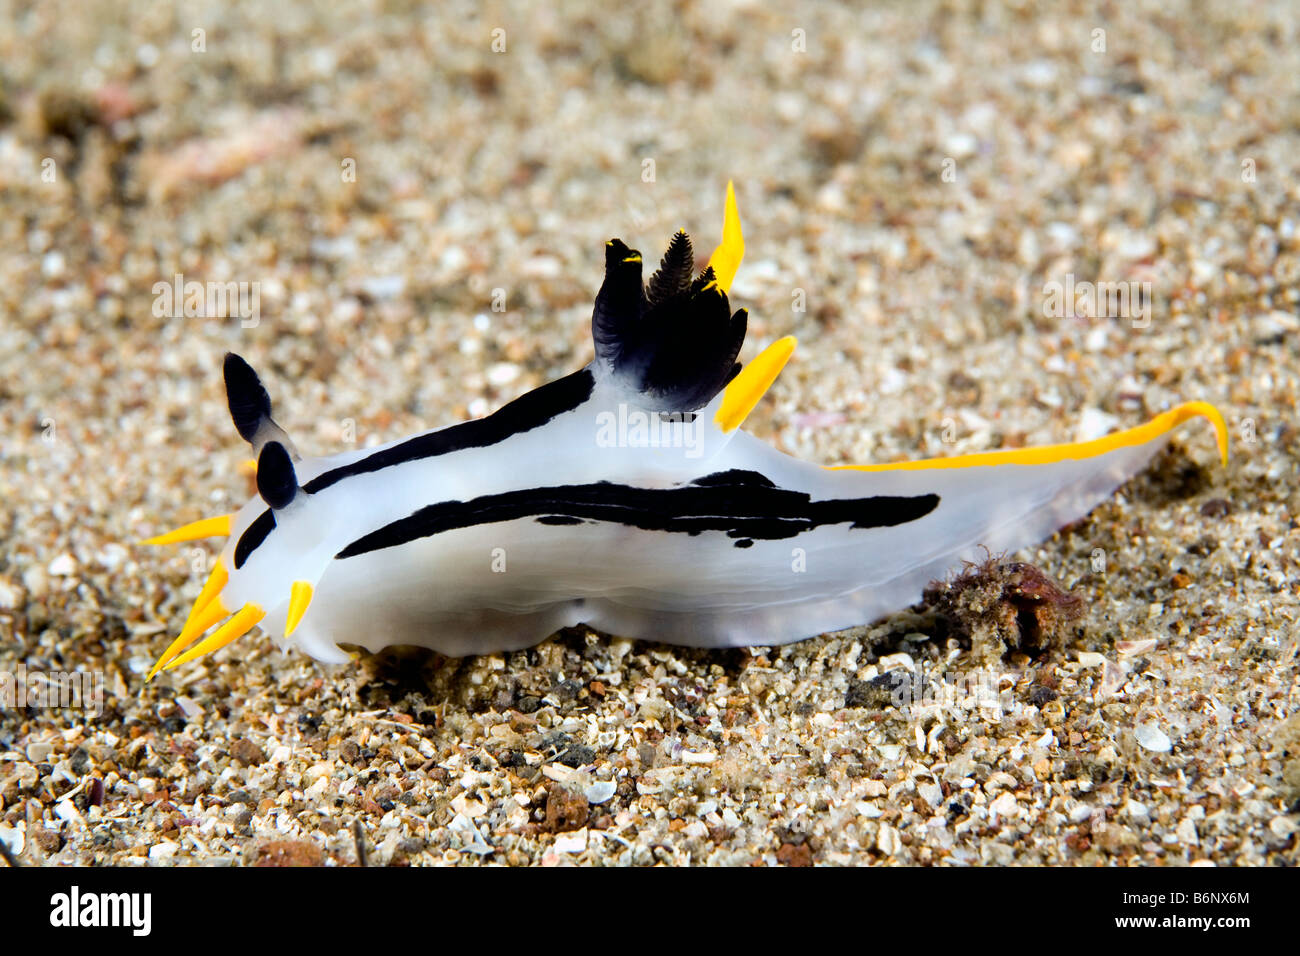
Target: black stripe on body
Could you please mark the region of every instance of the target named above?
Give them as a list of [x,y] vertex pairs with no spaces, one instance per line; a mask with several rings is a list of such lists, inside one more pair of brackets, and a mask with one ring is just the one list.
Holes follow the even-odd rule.
[[695,535],[705,531],[723,531],[741,547],[750,547],[754,540],[783,540],[824,525],[848,523],[854,529],[888,527],[914,521],[933,511],[939,504],[939,495],[865,497],[814,501],[809,494],[778,488],[759,473],[738,471],[707,476],[690,485],[664,489],[647,489],[607,482],[528,489],[483,496],[467,501],[453,500],[430,505],[359,538],[335,556],[346,558],[400,545],[451,530],[530,517],[547,524],[570,523],[561,519],[604,521],[641,529]]
[[303,486],[308,493],[316,493],[348,477],[374,472],[394,465],[451,453],[464,449],[486,447],[500,442],[516,434],[532,430],[579,406],[589,398],[594,387],[594,377],[589,370],[583,369],[528,392],[486,417],[417,436],[394,446],[376,452],[355,462],[324,472]]
[[276,526],[273,512],[269,509],[258,516],[248,527],[241,536],[236,546],[234,554],[234,564],[235,570],[241,568],[251,554],[265,539]]

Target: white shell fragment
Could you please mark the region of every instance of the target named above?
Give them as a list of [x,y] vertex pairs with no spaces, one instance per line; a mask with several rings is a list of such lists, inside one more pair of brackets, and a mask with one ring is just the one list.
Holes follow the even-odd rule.
[[714,762],[717,758],[716,753],[684,750],[681,755],[682,762],[688,764],[706,764]]
[[612,781],[599,781],[588,787],[585,793],[589,804],[596,805],[606,802],[612,798],[616,790],[616,783]]
[[1168,735],[1155,724],[1150,722],[1146,722],[1137,726],[1135,730],[1135,736],[1139,744],[1144,748],[1150,751],[1162,753],[1169,752],[1172,748],[1172,742]]

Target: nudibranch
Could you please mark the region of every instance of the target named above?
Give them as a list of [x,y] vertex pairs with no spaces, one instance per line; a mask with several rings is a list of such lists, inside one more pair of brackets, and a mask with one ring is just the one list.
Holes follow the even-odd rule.
[[916,602],[926,585],[983,551],[1015,551],[1081,517],[1149,461],[1179,424],[1198,415],[1212,422],[1225,464],[1228,432],[1220,412],[1205,402],[1182,403],[1142,425],[1089,441],[888,464],[817,466],[783,454],[739,428],[790,358],[796,340],[781,337],[743,367],[736,362],[746,332],[746,310],[732,312],[727,295],[745,249],[733,189],[728,184],[722,240],[698,275],[688,235],[679,230],[647,284],[640,254],[615,238],[605,246],[605,274],[592,311],[595,359],[584,368],[530,391],[486,416],[383,445],[320,458],[303,457],[272,417],[269,396],[250,365],[227,354],[223,376],[237,432],[254,447],[258,495],[233,514],[196,522],[148,543],[230,535],[178,638],[164,651],[149,676],[215,651],[256,627],[324,662],[346,662],[343,643],[375,650],[394,644],[422,645],[452,656],[521,649],[578,623],[619,636],[703,647],[780,644],[868,622]]

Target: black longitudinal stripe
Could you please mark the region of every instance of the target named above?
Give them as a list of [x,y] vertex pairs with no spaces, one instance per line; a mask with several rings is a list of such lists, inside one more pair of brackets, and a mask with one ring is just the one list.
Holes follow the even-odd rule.
[[540,427],[559,415],[577,407],[590,397],[595,379],[589,370],[583,369],[530,391],[482,419],[467,422],[418,436],[349,464],[324,472],[303,486],[308,493],[316,493],[350,476],[374,472],[392,465],[446,454],[464,449],[490,446],[516,434]]
[[265,539],[276,526],[273,512],[268,508],[252,522],[240,537],[234,553],[234,568],[240,569],[251,554]]
[[775,540],[789,538],[822,525],[846,523],[859,529],[893,526],[914,521],[933,511],[939,502],[939,495],[889,496],[813,501],[810,495],[750,480],[742,483],[694,485],[663,489],[646,489],[607,482],[528,489],[479,497],[468,501],[451,500],[430,505],[359,538],[335,556],[345,558],[397,546],[446,531],[528,517],[561,516],[617,523],[646,530],[696,534],[706,531],[724,531],[730,538],[742,540]]

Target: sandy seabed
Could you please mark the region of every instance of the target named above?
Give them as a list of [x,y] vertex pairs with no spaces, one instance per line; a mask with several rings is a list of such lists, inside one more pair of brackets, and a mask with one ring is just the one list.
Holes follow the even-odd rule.
[[[129,864],[356,863],[358,823],[372,863],[815,863],[1295,864],[1300,776],[1297,700],[1297,338],[1300,291],[1300,44],[1294,4],[968,4],[800,5],[778,13],[750,3],[678,4],[672,12],[567,3],[563,15],[524,4],[375,4],[363,14],[323,3],[229,4],[14,4],[0,37],[0,672],[92,674],[102,681],[102,708],[11,706],[0,713],[0,837],[23,862]],[[1207,428],[1183,426],[1169,452],[1085,519],[1020,556],[1072,588],[1087,610],[1052,654],[982,661],[966,641],[936,635],[925,607],[778,649],[698,652],[571,630],[527,651],[455,660],[404,650],[325,667],[255,634],[145,686],[145,673],[184,620],[215,554],[210,542],[147,550],[133,540],[240,505],[253,491],[220,386],[222,354],[235,349],[263,373],[282,424],[312,454],[374,444],[485,412],[590,360],[589,316],[609,236],[658,250],[679,225],[712,246],[727,179],[736,180],[748,251],[730,298],[751,311],[745,360],[780,335],[798,335],[801,350],[746,427],[792,455],[826,463],[883,461],[1061,441],[1139,423],[1184,399],[1215,402],[1232,428],[1232,463],[1221,468]],[[167,314],[154,288],[176,278],[257,284],[257,321]],[[903,712],[877,690],[899,668],[996,689],[992,711],[937,697]],[[1051,283],[1132,283],[1134,315],[1048,307]]]

